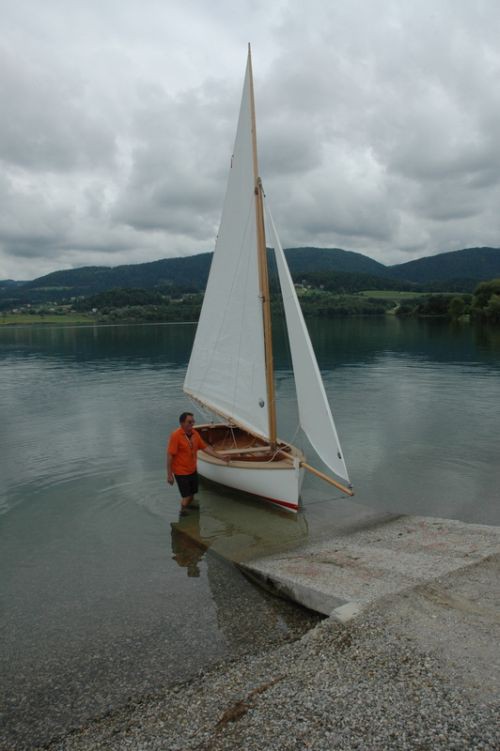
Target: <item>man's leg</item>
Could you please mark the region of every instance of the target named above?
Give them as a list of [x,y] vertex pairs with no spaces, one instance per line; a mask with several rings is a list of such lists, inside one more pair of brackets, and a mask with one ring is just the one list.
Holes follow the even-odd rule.
[[190,507],[194,509],[199,509],[198,504],[193,502],[195,494],[198,492],[198,475],[196,471],[190,476],[190,488],[191,496]]
[[186,508],[192,503],[194,495],[188,495],[190,496],[182,497],[181,500],[181,506],[182,508]]
[[192,501],[194,495],[191,481],[190,476],[184,475],[174,475],[177,483],[181,498],[181,510],[187,508]]
[[196,472],[191,475],[179,476],[181,475],[174,475],[177,482],[181,496],[181,509],[187,509],[189,506],[196,507],[193,503],[194,496],[198,489],[198,477]]

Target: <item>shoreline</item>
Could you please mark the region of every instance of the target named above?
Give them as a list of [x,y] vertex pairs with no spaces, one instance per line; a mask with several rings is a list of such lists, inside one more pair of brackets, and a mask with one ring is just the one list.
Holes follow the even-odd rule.
[[251,751],[274,749],[371,749],[481,749],[491,751],[498,747],[498,690],[500,686],[500,667],[497,656],[500,627],[496,587],[500,570],[500,555],[494,555],[428,584],[381,599],[345,625],[329,617],[296,641],[219,664],[187,682],[164,690],[159,696],[140,699],[43,746],[49,751],[88,751],[95,749],[121,749],[177,751],[227,751],[239,748]]

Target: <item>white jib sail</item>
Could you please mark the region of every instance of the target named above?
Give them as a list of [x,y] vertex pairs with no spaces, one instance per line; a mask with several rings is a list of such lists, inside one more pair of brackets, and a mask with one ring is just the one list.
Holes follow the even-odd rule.
[[250,93],[250,66],[247,64],[236,138],[220,227],[198,327],[183,389],[215,412],[233,418],[235,422],[267,438],[269,434],[262,306],[259,288],[255,196],[255,185],[252,144],[252,123]]
[[282,247],[269,209],[266,204],[266,214],[270,231],[269,239],[274,247],[285,313],[296,387],[300,424],[320,458],[335,474],[349,482],[349,477],[342,453],[336,429],[317,362],[293,283]]

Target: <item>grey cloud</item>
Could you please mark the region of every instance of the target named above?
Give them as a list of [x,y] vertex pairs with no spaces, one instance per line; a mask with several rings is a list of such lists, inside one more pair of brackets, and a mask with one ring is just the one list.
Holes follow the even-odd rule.
[[234,135],[248,38],[253,38],[254,65],[261,174],[284,244],[338,245],[365,252],[382,261],[395,262],[441,250],[480,244],[499,244],[500,224],[500,105],[498,40],[500,31],[500,9],[494,0],[474,4],[425,0],[418,3],[319,0],[307,7],[297,0],[272,5],[262,2],[241,6],[237,15],[228,0],[217,0],[206,8],[193,0],[180,4],[151,3],[147,15],[137,3],[126,0],[119,7],[93,0],[80,5],[45,2],[5,0],[0,41],[0,92],[9,109],[0,122],[0,156],[4,181],[0,188],[0,275],[15,276],[15,259],[24,278],[60,265],[132,262],[201,251],[212,247],[218,227]]
[[472,123],[468,129],[464,127],[462,132],[454,125],[451,113],[441,120],[429,117],[429,111],[420,117],[415,113],[412,129],[406,127],[398,139],[394,138],[391,145],[380,150],[379,154],[390,170],[411,178],[423,181],[447,180],[452,177],[459,179],[463,177],[469,180],[476,179],[478,186],[484,179],[491,181],[494,172],[500,170],[500,143],[494,143],[488,133],[478,135]]
[[140,142],[132,152],[132,165],[129,178],[113,210],[114,218],[137,229],[162,230],[176,234],[191,234],[194,239],[202,241],[213,241],[222,204],[226,169],[229,165],[233,124],[224,118],[225,105],[219,108],[224,89],[211,82],[205,92],[190,91],[176,98],[169,97],[160,89],[149,92],[149,102],[144,103],[136,117],[134,128]]
[[24,257],[35,257],[39,254],[45,256],[54,256],[64,234],[64,218],[58,211],[54,211],[40,191],[18,190],[4,175],[0,180],[0,246],[5,254]]
[[268,174],[289,175],[303,175],[319,166],[322,158],[322,144],[318,138],[311,138],[311,130],[306,112],[302,116],[288,113],[280,113],[281,117],[267,118],[264,122],[262,128],[263,135],[260,141],[260,165],[266,169]]
[[438,221],[443,221],[447,222],[459,219],[463,220],[480,215],[484,209],[479,195],[472,193],[465,187],[453,181],[447,181],[441,180],[437,186],[428,187],[426,191],[421,191],[421,199],[414,204],[414,210],[423,217]]
[[60,69],[53,70],[42,61],[32,61],[26,58],[20,50],[11,50],[0,47],[0,98],[4,104],[4,113],[0,121],[0,157],[7,163],[35,170],[65,171],[85,167],[100,168],[111,163],[115,156],[115,145],[113,135],[109,127],[96,112],[88,112],[85,108],[85,84],[76,77],[71,77]]

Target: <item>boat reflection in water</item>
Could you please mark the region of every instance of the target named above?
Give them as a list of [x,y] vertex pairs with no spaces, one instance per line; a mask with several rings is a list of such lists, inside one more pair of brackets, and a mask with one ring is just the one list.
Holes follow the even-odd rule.
[[379,511],[342,497],[331,497],[323,482],[314,478],[309,483],[306,494],[297,514],[291,514],[277,507],[263,504],[252,495],[200,478],[199,510],[193,509],[171,525],[173,559],[188,570],[188,576],[199,576],[199,563],[208,549],[222,558],[237,564],[243,564],[253,559],[286,552],[307,543],[311,544],[378,523],[392,517],[391,513]]
[[[203,482],[202,491],[199,496],[199,510],[194,509],[171,524],[172,557],[180,567],[184,568],[188,577],[207,581],[213,605],[219,636],[233,654],[247,653],[249,648],[254,648],[300,636],[319,621],[321,616],[298,607],[293,603],[269,594],[242,575],[236,564],[255,556],[273,553],[287,545],[298,545],[308,534],[303,514],[294,515],[262,505],[259,501],[245,494]],[[260,628],[254,628],[257,621]]]
[[178,565],[187,569],[187,575],[191,577],[199,576],[199,564],[207,549],[234,563],[241,563],[257,557],[269,555],[295,547],[305,541],[309,535],[305,516],[300,512],[294,515],[270,506],[263,506],[259,501],[248,494],[203,480],[202,491],[198,500],[200,509],[191,509],[186,516],[179,517],[179,521],[171,523],[171,534],[172,556]]

